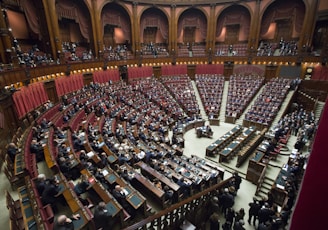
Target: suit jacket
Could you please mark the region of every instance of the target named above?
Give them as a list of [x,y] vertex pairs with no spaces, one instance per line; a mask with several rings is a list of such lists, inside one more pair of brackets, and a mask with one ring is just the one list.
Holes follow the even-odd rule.
[[102,230],[109,230],[111,229],[112,221],[112,217],[110,213],[105,209],[101,208],[97,206],[95,209],[94,214],[94,221],[97,229],[102,228],[104,229]]

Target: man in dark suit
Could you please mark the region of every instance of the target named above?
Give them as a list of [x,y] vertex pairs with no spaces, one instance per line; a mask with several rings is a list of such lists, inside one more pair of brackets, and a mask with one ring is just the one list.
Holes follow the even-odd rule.
[[36,158],[38,162],[43,160],[44,158],[43,146],[34,139],[33,138],[30,146],[30,151],[32,154],[36,154]]
[[108,211],[106,208],[106,204],[104,202],[100,202],[95,208],[94,213],[94,222],[96,226],[96,229],[110,230],[113,224],[113,221],[112,216]]
[[259,202],[254,198],[253,197],[253,202],[249,203],[249,214],[248,223],[251,224],[252,217],[253,219],[254,217],[253,221],[253,225],[255,225],[255,222],[258,216],[258,213],[261,208],[261,206]]
[[[74,230],[74,227],[73,220],[69,218],[65,215],[59,215],[56,220],[55,220],[53,229],[56,230]],[[75,218],[80,218],[77,216],[75,216]]]
[[14,163],[16,154],[19,152],[17,146],[13,143],[9,143],[7,150],[7,154],[8,154],[12,162],[13,163]]
[[120,185],[116,185],[115,188],[112,193],[115,198],[129,214],[133,217],[136,215],[135,211],[129,204],[126,199],[126,194],[125,194],[123,189]]
[[57,208],[56,203],[58,200],[57,198],[59,194],[60,188],[58,185],[58,181],[51,179],[46,185],[41,195],[42,197],[42,201],[44,205],[49,204],[50,204],[54,212],[55,213],[56,213],[58,209]]

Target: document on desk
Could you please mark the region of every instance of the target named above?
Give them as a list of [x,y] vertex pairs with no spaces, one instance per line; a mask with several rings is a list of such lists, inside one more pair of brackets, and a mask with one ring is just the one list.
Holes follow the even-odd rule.
[[91,151],[87,153],[87,155],[90,159],[91,158],[95,155],[93,151]]
[[102,169],[102,174],[106,177],[109,173],[105,168],[103,171]]
[[126,196],[130,194],[129,193],[126,189],[122,189],[122,193]]
[[285,189],[285,187],[279,184],[276,184],[276,187],[283,190]]

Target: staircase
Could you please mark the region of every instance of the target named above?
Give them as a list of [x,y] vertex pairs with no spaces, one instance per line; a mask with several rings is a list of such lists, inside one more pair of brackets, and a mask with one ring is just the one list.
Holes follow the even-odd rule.
[[274,180],[266,176],[265,176],[260,188],[259,189],[256,195],[260,201],[262,197],[267,197],[268,192],[271,190],[273,183],[274,185]]
[[317,101],[315,108],[314,114],[316,119],[320,119],[322,113],[325,105],[325,102]]
[[202,102],[197,88],[195,81],[191,81],[193,89],[195,93],[196,99],[199,106],[200,112],[201,117],[206,121],[208,121],[208,117],[206,113]]
[[219,118],[220,122],[225,122],[225,115],[227,100],[229,84],[229,81],[225,81],[224,86],[222,97],[221,103],[220,110]]

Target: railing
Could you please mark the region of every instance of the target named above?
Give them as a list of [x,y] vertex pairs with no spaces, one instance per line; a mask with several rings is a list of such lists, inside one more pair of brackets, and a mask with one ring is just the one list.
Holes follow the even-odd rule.
[[[6,65],[6,66],[0,74],[0,80],[3,86],[14,84],[18,82],[24,82],[38,77],[68,72],[76,70],[85,70],[107,66],[116,66],[137,64],[139,62],[140,65],[148,64],[154,67],[160,67],[166,63],[186,64],[191,65],[208,63],[209,58],[208,54],[201,57],[179,57],[172,55],[164,58],[159,57],[155,58],[142,58],[140,61],[138,58],[118,61],[108,61],[100,59],[96,59],[92,61],[78,61],[61,64],[50,64],[39,66],[32,68],[25,68],[11,64]],[[246,63],[251,59],[253,64],[260,64],[281,65],[291,63],[295,63],[299,60],[297,56],[261,56],[252,55],[248,56],[213,56],[211,62],[214,63],[234,62],[239,64]],[[321,57],[305,56],[302,62],[321,62]]]
[[195,225],[199,227],[202,223],[203,217],[206,212],[206,206],[208,202],[212,197],[217,195],[219,190],[223,188],[229,184],[231,177],[215,185],[180,202],[171,206],[170,207],[151,216],[139,222],[125,228],[124,230],[158,230],[163,229],[170,230],[179,229],[179,226],[187,219]]
[[256,190],[255,195],[258,195],[261,190],[261,188],[265,178],[265,175],[267,166],[265,165],[259,178],[257,183],[257,187]]

